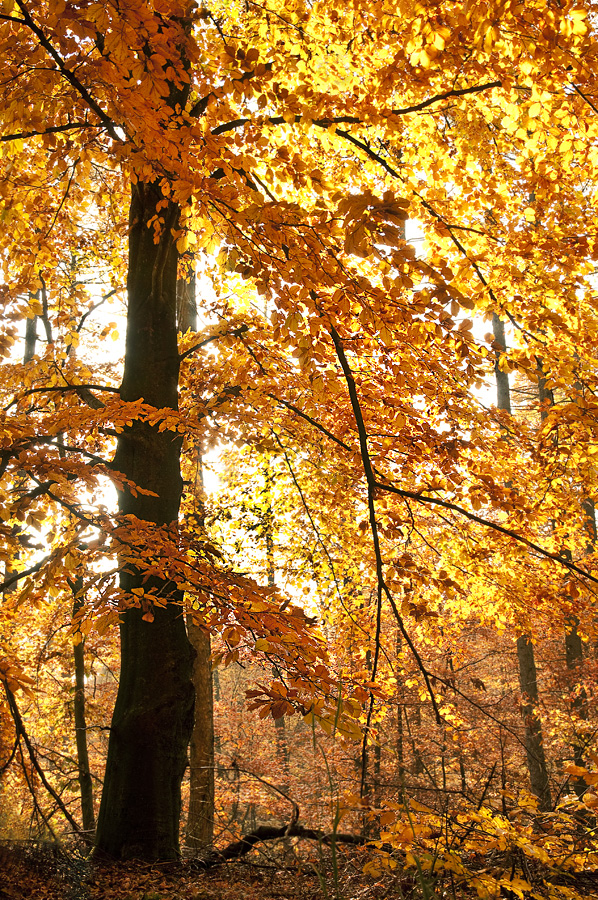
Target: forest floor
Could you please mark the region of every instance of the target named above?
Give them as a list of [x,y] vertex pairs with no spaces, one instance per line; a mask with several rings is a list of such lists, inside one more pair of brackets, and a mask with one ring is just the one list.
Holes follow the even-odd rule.
[[[291,863],[270,853],[255,853],[255,859],[222,864],[208,871],[201,871],[192,860],[174,864],[111,863],[91,861],[77,854],[68,854],[51,844],[0,843],[0,900],[473,900],[481,895],[473,887],[445,878],[424,889],[411,872],[398,870],[375,880],[363,874],[363,866],[368,857],[364,849],[353,847],[339,854],[334,868],[330,855],[307,854]],[[598,900],[598,872],[586,872],[572,877],[567,884],[544,883],[541,877],[532,878],[535,883],[531,893],[517,886],[514,892],[502,888],[496,899],[523,900],[530,898],[557,900]]]
[[139,863],[101,863],[56,851],[51,843],[45,846],[24,843],[18,846],[0,843],[0,900],[259,900],[382,900],[387,897],[403,897],[408,900],[421,894],[413,892],[413,878],[407,876],[376,883],[362,873],[365,858],[363,849],[351,848],[351,852],[341,853],[336,875],[329,859],[306,856],[292,864],[281,865],[272,855],[254,854],[256,858],[250,862],[246,860],[223,864],[208,871],[200,871],[192,861],[175,864],[152,865]]

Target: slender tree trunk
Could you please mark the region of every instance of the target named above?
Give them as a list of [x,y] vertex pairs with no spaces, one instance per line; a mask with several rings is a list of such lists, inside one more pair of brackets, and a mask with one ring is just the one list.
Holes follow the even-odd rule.
[[[37,327],[37,316],[25,319],[25,342],[23,359],[23,363],[26,364],[32,360],[35,354],[37,338],[36,325]],[[7,559],[4,568],[4,579],[6,580],[16,569],[16,564],[20,557],[19,551],[16,551],[11,558]],[[8,597],[11,592],[17,588],[16,582],[12,587],[4,588],[2,594],[3,597]],[[13,536],[17,536],[20,531],[20,526],[13,524],[12,529]],[[21,471],[19,475],[26,479],[25,473]],[[38,299],[39,297],[39,291],[37,295],[31,295]]]
[[[584,767],[584,753],[585,749],[583,736],[580,732],[579,723],[588,719],[588,711],[587,694],[581,681],[583,666],[583,645],[579,631],[580,620],[576,614],[572,613],[565,618],[565,658],[568,675],[568,685],[571,711],[573,722],[573,729],[572,752],[574,763],[580,767]],[[574,783],[577,794],[581,797],[588,787],[583,779],[575,779]],[[572,554],[566,549],[562,555],[572,561]],[[584,501],[584,509],[589,501]],[[590,545],[589,551],[593,550]],[[586,507],[586,517],[588,512]]]
[[396,640],[396,671],[397,693],[397,737],[396,742],[397,764],[397,771],[399,783],[402,788],[404,781],[405,774],[404,753],[404,725],[403,721],[404,709],[404,690],[402,674],[400,669],[402,646],[402,636],[400,631],[397,627]]
[[381,765],[382,751],[380,741],[379,743],[380,738],[379,734],[374,746],[373,799],[374,805],[377,809],[380,807],[382,800],[381,769]]
[[[584,763],[585,742],[582,728],[579,727],[579,723],[587,721],[589,715],[587,694],[582,681],[583,667],[583,645],[579,631],[580,619],[573,613],[567,619],[565,623],[565,652],[567,668],[570,674],[570,686],[572,694],[571,706],[574,722],[573,759],[576,765],[583,767]],[[581,502],[585,517],[585,524],[588,541],[586,549],[588,553],[594,553],[597,535],[594,503],[591,498],[586,498]],[[585,791],[587,786],[582,779],[581,792]]]
[[189,748],[190,782],[189,806],[185,842],[187,847],[194,852],[200,851],[212,843],[214,830],[214,798],[215,792],[214,769],[214,726],[210,636],[189,618],[187,624],[190,640],[197,654],[193,665],[193,681],[195,689],[195,720]]
[[397,763],[397,771],[400,783],[402,784],[405,775],[404,754],[404,737],[403,714],[403,704],[399,701],[397,708],[397,739],[396,743]]
[[29,362],[34,358],[37,339],[37,316],[33,316],[32,318],[27,318],[26,321],[24,359],[24,364]]
[[[413,757],[413,774],[417,775],[421,774],[425,771],[425,767],[420,748],[421,744],[422,719],[421,714],[421,707],[419,698],[415,692],[411,718],[410,729]],[[405,717],[407,720],[407,713],[406,708],[404,710]]]
[[[179,854],[180,789],[193,722],[192,648],[188,640],[182,608],[182,595],[173,583],[156,575],[144,580],[140,571],[128,564],[120,573],[121,587],[128,592],[137,587],[152,590],[167,601],[165,607],[153,607],[154,621],[144,621],[142,608],[126,608],[121,615],[121,676],[112,722],[105,779],[97,827],[97,850],[114,858],[175,859]],[[177,254],[172,233],[178,221],[178,207],[164,198],[157,182],[133,184],[130,217],[127,336],[121,397],[125,401],[143,400],[156,408],[177,408],[179,367],[176,307]],[[134,494],[125,487],[119,497],[119,512],[159,526],[177,522],[182,489],[180,470],[180,437],[136,420],[119,436],[114,467],[135,483],[157,495]],[[149,224],[157,216],[164,222],[158,243],[154,243],[154,228]]]
[[531,791],[539,800],[539,809],[546,811],[551,809],[551,799],[546,760],[543,745],[542,723],[537,713],[537,709],[539,697],[533,644],[527,635],[521,635],[517,640],[517,655],[519,667],[519,680],[522,697],[521,712],[525,727],[525,744]]
[[[521,713],[524,722],[526,758],[532,793],[538,797],[540,810],[549,810],[551,806],[551,798],[546,760],[544,751],[542,725],[537,709],[539,699],[534,647],[529,635],[523,634],[516,641],[520,688],[522,695]],[[504,325],[496,313],[493,313],[493,328],[496,350],[495,372],[497,389],[497,407],[510,414],[512,413],[508,374],[501,370],[499,364],[501,354],[506,351],[506,343]]]
[[[578,723],[588,719],[588,707],[587,694],[583,685],[580,681],[583,664],[583,646],[579,631],[580,620],[576,614],[570,614],[565,621],[565,658],[569,676],[569,686],[572,697],[570,706],[574,723],[574,730],[572,750],[574,763],[580,767],[584,766],[584,739],[579,733]],[[593,553],[597,537],[594,503],[591,498],[586,498],[580,502],[584,513],[587,538],[586,552]],[[540,414],[542,421],[546,418],[549,408],[554,405],[554,396],[552,391],[548,389],[541,359],[537,357],[538,379],[538,396],[540,404]],[[583,779],[576,779],[574,783],[577,793],[581,796],[588,787]],[[571,559],[571,554],[565,550],[566,557]]]
[[[194,723],[189,748],[189,803],[185,834],[185,846],[194,853],[203,850],[213,842],[215,785],[214,768],[214,706],[210,635],[201,629],[193,620],[190,613],[187,617],[187,629],[190,642],[195,652],[192,676],[195,695]],[[192,269],[187,278],[179,278],[177,284],[177,325],[179,332],[197,331],[196,279]],[[196,457],[198,476],[195,486],[195,499],[200,511],[200,525],[204,528],[204,487],[201,451],[198,447]]]
[[[267,581],[270,588],[276,587],[276,570],[274,552],[274,516],[272,502],[272,482],[273,478],[270,466],[270,461],[267,456],[264,468],[265,491],[267,503],[264,515],[264,530],[266,554]],[[288,790],[290,777],[289,760],[289,750],[286,729],[285,716],[274,719],[277,755],[283,770],[284,778],[283,789]]]
[[[95,826],[93,787],[89,763],[85,709],[85,684],[84,639],[80,632],[79,640],[73,647],[75,674],[74,714],[78,772],[80,790],[83,830],[89,835],[93,834]],[[83,598],[81,594],[83,586],[83,580],[80,575],[71,584],[73,595],[73,620],[77,622],[77,617],[83,605]]]

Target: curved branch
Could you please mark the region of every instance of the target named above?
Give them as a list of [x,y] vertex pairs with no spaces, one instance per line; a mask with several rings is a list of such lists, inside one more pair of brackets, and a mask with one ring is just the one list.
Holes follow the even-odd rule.
[[288,828],[295,826],[299,818],[300,812],[298,804],[283,790],[262,777],[251,771],[241,768],[235,760],[232,765],[232,768],[243,774],[247,775],[254,778],[265,786],[279,794],[291,804],[293,808],[293,813]]
[[[527,546],[539,554],[561,565],[580,576],[598,585],[598,578],[569,560],[549,551],[514,531],[490,520],[471,512],[456,504],[438,498],[425,495],[397,487],[390,482],[376,467],[372,466],[372,470],[376,476],[374,487],[378,490],[394,493],[406,499],[417,501],[418,503],[435,505],[459,514],[485,527],[503,534]],[[353,448],[330,432],[322,425],[303,412],[297,407],[269,392],[268,396],[276,402],[284,406],[308,422],[338,445],[349,452],[354,453]]]

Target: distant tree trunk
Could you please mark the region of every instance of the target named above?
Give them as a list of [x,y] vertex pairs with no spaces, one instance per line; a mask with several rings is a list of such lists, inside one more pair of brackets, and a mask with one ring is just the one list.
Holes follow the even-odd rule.
[[397,761],[397,771],[400,783],[403,783],[405,771],[404,762],[404,737],[403,714],[403,704],[399,701],[397,707],[397,739],[396,743]]
[[[413,774],[417,775],[422,774],[425,770],[424,761],[420,752],[421,740],[422,722],[420,701],[416,693],[412,707],[411,721],[414,727],[412,729],[409,722],[409,725],[413,755]],[[407,721],[407,711],[405,707],[404,714]]]
[[382,748],[380,742],[380,735],[378,735],[374,748],[374,757],[373,790],[373,803],[376,808],[380,807],[382,800],[381,769]]
[[212,844],[214,831],[214,805],[215,791],[214,768],[214,726],[210,636],[194,623],[189,615],[187,624],[190,640],[197,654],[193,666],[193,682],[195,689],[195,719],[189,749],[190,785],[189,808],[186,828],[185,845],[195,853]]
[[[266,506],[264,514],[264,530],[266,554],[267,583],[269,587],[274,588],[276,583],[276,572],[274,552],[274,516],[272,502],[272,482],[273,478],[270,466],[270,460],[267,456],[264,467]],[[290,775],[289,764],[289,750],[286,729],[285,717],[282,716],[274,720],[276,741],[277,755],[283,770],[284,776],[283,788],[288,789]],[[276,670],[272,673],[276,676]]]
[[[185,834],[185,846],[194,853],[203,850],[213,842],[214,826],[215,776],[214,767],[214,706],[210,635],[194,622],[192,614],[187,615],[187,629],[190,642],[195,652],[192,676],[195,695],[194,723],[189,746],[189,803]],[[197,330],[196,279],[191,256],[188,256],[191,268],[186,277],[177,279],[177,328],[180,333]],[[198,477],[195,487],[195,499],[200,512],[200,527],[204,526],[204,510],[205,500],[201,449],[197,448],[196,456]]]
[[[587,721],[589,713],[587,693],[581,680],[583,665],[583,646],[579,631],[580,620],[574,613],[566,619],[565,644],[566,664],[571,676],[573,696],[571,704],[573,716],[577,721],[575,731],[573,754],[575,765],[584,766],[585,741],[578,726],[579,721]],[[590,498],[585,498],[581,503],[585,518],[585,525],[587,537],[586,551],[593,554],[596,543],[597,535],[594,501]],[[583,790],[587,787],[584,781]]]
[[189,271],[182,277],[178,277],[176,286],[177,322],[177,331],[184,335],[188,330],[197,331],[196,279],[194,268],[193,258],[191,254],[185,253],[185,259],[190,267]]
[[32,318],[27,318],[26,321],[25,339],[24,360],[24,364],[29,362],[34,358],[37,339],[37,316],[33,316]]
[[[121,569],[120,584],[125,591],[140,587],[154,591],[167,601],[164,607],[153,607],[154,621],[144,621],[142,608],[126,608],[121,615],[121,674],[111,728],[106,771],[97,828],[96,850],[115,858],[174,859],[178,857],[182,778],[187,762],[187,749],[193,725],[192,649],[188,639],[182,609],[182,595],[174,583],[157,575],[144,579],[141,571],[129,564]],[[121,395],[124,401],[142,400],[155,407],[177,409],[179,362],[177,343],[176,289],[178,259],[173,234],[178,222],[178,206],[165,199],[157,182],[133,184],[129,224],[128,310],[125,361]],[[180,466],[181,437],[135,419],[119,436],[114,467],[138,485],[157,495],[134,494],[125,487],[119,495],[119,512],[159,526],[177,522],[182,489]],[[164,223],[157,244],[154,240],[154,229],[149,223],[159,220]]]
[[[34,358],[37,339],[37,316],[25,319],[25,340],[23,361],[24,365],[28,363]],[[4,580],[8,579],[12,573],[16,570],[16,564],[21,556],[17,549],[6,561],[4,569]],[[2,592],[2,597],[8,597],[11,592],[16,589],[17,585],[15,582],[12,586],[5,587]],[[12,535],[17,537],[20,532],[20,526],[16,524],[12,526]],[[36,295],[30,294],[30,298],[39,299],[39,291]],[[26,474],[21,471],[19,474],[26,480]]]
[[[79,640],[73,647],[75,674],[74,714],[78,772],[78,777],[80,788],[81,806],[83,829],[88,835],[92,835],[95,828],[95,822],[93,788],[89,762],[85,708],[85,682],[84,639],[79,630]],[[79,576],[70,584],[73,595],[73,621],[77,622],[78,615],[83,606],[83,597],[81,593],[83,588],[83,578]]]
[[396,671],[397,693],[397,738],[396,742],[397,764],[397,772],[400,785],[403,785],[405,773],[404,758],[404,725],[403,721],[404,709],[404,693],[403,680],[400,676],[400,665],[402,646],[402,636],[400,631],[397,627],[396,640]]
[[[551,798],[546,760],[544,751],[542,725],[537,709],[539,699],[534,647],[529,635],[523,634],[516,641],[520,688],[522,695],[521,713],[524,722],[526,758],[532,793],[538,797],[540,810],[549,810],[551,806]],[[497,407],[510,414],[512,413],[508,374],[500,369],[500,357],[506,350],[506,344],[504,324],[495,312],[493,318],[493,328],[496,350],[495,372],[497,389]]]
[[538,797],[540,810],[546,811],[551,809],[551,799],[546,760],[544,752],[542,726],[537,710],[539,697],[533,644],[527,635],[521,635],[517,640],[517,655],[519,667],[519,680],[522,697],[521,712],[525,727],[525,744],[530,783],[532,793]]
[[[579,631],[580,620],[576,614],[569,614],[565,621],[565,655],[566,665],[570,676],[569,685],[572,695],[571,710],[574,721],[574,732],[572,750],[574,763],[580,767],[584,766],[584,739],[579,733],[578,723],[588,719],[588,707],[587,694],[583,685],[580,681],[583,664],[583,646]],[[554,405],[554,396],[552,391],[547,388],[547,383],[541,359],[537,357],[538,379],[538,396],[540,404],[540,414],[542,421],[547,417],[549,408]],[[594,502],[588,497],[580,502],[584,513],[587,538],[586,552],[593,553],[597,536]],[[574,783],[577,793],[581,796],[588,787],[583,779],[575,779]],[[571,560],[571,554],[566,550],[564,555]]]
[[[584,738],[579,726],[581,722],[588,719],[588,703],[586,690],[581,680],[583,667],[583,645],[579,631],[580,620],[576,614],[572,613],[565,618],[565,659],[569,677],[570,708],[573,720],[573,734],[572,751],[574,763],[580,767],[584,767],[584,757],[585,747]],[[593,502],[585,499],[582,504],[586,517],[586,528],[592,539],[587,551],[592,552],[596,535]],[[582,778],[574,781],[577,793],[581,796],[588,787]],[[565,551],[563,555],[571,560],[571,552]]]

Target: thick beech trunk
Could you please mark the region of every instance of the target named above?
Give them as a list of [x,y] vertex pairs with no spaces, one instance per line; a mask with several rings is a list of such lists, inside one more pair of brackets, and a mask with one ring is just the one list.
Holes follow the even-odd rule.
[[[99,852],[116,858],[175,859],[179,852],[180,786],[186,764],[186,752],[193,724],[192,648],[188,640],[179,592],[173,583],[155,576],[143,582],[140,572],[128,566],[121,571],[121,586],[127,591],[140,586],[160,594],[167,602],[164,608],[154,608],[154,622],[143,621],[141,608],[127,608],[121,616],[121,676],[112,722],[104,787],[98,821],[96,846]],[[179,362],[177,346],[176,300],[177,256],[172,235],[178,216],[178,207],[164,199],[157,183],[133,185],[130,219],[130,250],[128,280],[128,312],[125,365],[120,397],[127,402],[142,399],[156,408],[177,408]],[[177,521],[182,488],[180,469],[180,438],[135,420],[118,439],[115,469],[158,496],[134,495],[125,488],[119,498],[120,512],[160,526]],[[157,215],[164,224],[157,244],[149,222]]]
[[[517,639],[517,653],[519,680],[522,695],[521,712],[525,729],[525,748],[531,791],[538,798],[540,810],[548,810],[552,807],[547,767],[543,744],[542,724],[537,712],[538,698],[538,690],[534,646],[529,636],[524,634]],[[504,325],[496,313],[493,313],[493,331],[495,340],[496,356],[495,372],[497,389],[497,407],[511,415],[512,410],[508,374],[499,368],[500,355],[506,351],[506,342]]]

